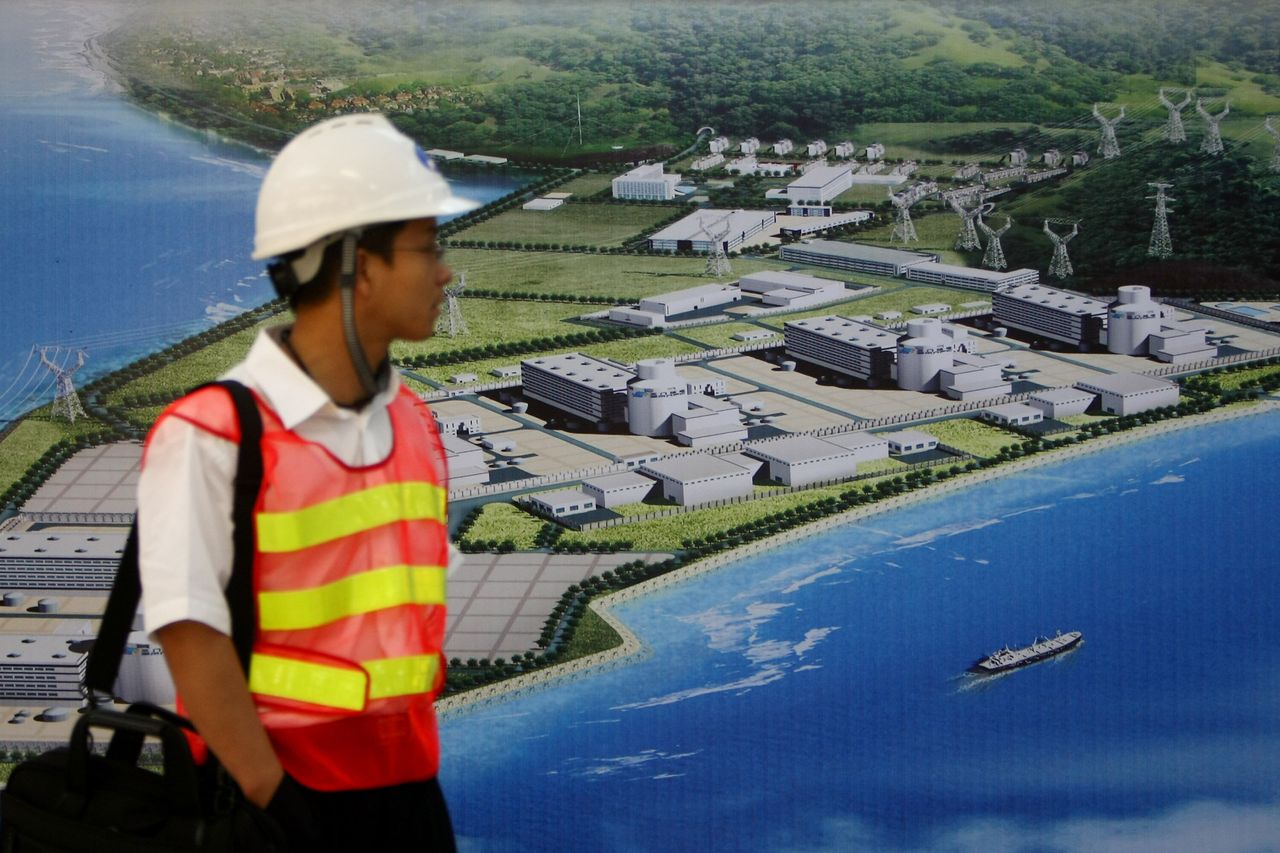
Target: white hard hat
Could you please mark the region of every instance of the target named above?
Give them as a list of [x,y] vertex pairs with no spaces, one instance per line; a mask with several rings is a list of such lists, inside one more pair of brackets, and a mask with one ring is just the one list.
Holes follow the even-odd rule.
[[281,256],[369,225],[461,213],[476,209],[480,203],[455,196],[429,156],[380,114],[353,114],[322,121],[293,138],[279,153],[269,169],[257,199],[254,260]]

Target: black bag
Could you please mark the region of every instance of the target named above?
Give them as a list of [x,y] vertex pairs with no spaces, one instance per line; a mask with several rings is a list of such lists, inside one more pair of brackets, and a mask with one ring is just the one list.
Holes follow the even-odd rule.
[[[136,522],[126,545],[98,635],[89,656],[83,688],[90,703],[74,727],[69,744],[17,765],[0,799],[0,853],[147,853],[151,851],[245,851],[249,853],[282,853],[288,846],[276,823],[244,798],[238,787],[214,759],[197,768],[183,731],[193,729],[189,721],[163,708],[139,701],[120,711],[97,706],[102,696],[110,697],[141,592]],[[235,556],[227,593],[232,616],[233,642],[246,672],[253,639],[252,574],[253,546],[252,512],[262,477],[260,416],[249,390],[236,382],[221,382],[234,399],[241,429],[233,513]],[[159,739],[163,754],[163,776],[138,765],[146,737]],[[91,728],[112,732],[105,754],[94,750]]]

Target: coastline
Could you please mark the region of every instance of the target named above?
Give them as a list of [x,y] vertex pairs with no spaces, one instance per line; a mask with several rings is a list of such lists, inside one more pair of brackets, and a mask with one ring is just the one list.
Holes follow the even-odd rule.
[[614,606],[629,602],[756,554],[853,522],[891,511],[1012,474],[1177,431],[1280,410],[1280,401],[1267,400],[1158,423],[1037,454],[1008,463],[972,472],[934,485],[853,509],[729,551],[723,552],[594,600],[588,605],[622,637],[623,643],[611,649],[445,698],[435,703],[439,719],[443,721],[552,686],[623,666],[653,654],[651,649],[611,610]]

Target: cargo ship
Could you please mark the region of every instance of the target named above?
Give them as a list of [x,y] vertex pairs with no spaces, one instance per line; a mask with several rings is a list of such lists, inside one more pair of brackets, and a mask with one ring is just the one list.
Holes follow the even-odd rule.
[[976,662],[968,671],[979,674],[995,674],[1035,663],[1065,652],[1077,646],[1082,640],[1082,633],[1077,630],[1063,634],[1059,631],[1054,638],[1039,637],[1030,645],[1016,649],[1004,648]]

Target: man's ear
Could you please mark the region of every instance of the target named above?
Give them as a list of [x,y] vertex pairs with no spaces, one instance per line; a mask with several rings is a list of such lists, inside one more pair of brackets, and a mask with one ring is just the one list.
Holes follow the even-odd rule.
[[384,267],[386,262],[374,256],[363,248],[356,248],[356,292],[366,299],[375,293],[379,282],[379,260]]

